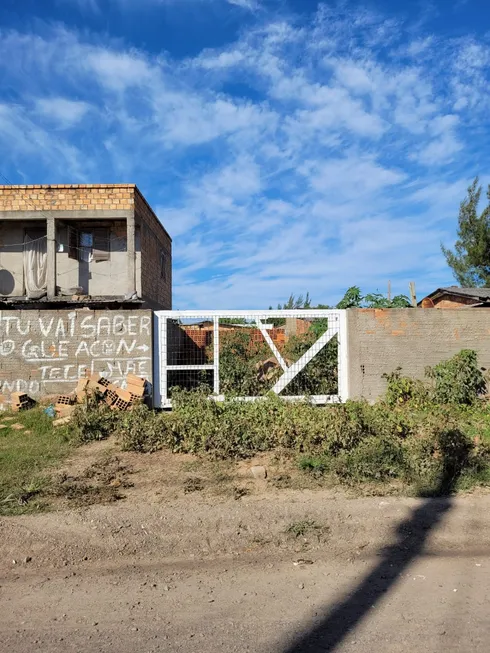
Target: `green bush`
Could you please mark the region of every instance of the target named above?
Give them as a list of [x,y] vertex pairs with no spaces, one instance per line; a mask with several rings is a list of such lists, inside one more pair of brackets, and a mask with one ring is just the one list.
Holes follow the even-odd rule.
[[142,453],[151,453],[164,447],[173,450],[175,449],[175,443],[172,438],[173,432],[170,425],[171,419],[166,420],[164,414],[159,414],[149,410],[145,405],[140,405],[135,407],[132,411],[119,414],[116,426],[115,431],[121,442],[123,450],[130,450]]
[[[336,336],[324,346],[298,375],[287,386],[284,394],[291,395],[329,395],[338,394],[338,342]],[[311,347],[327,328],[327,324],[321,324],[313,323],[310,331],[299,336],[293,336],[289,339],[284,348],[284,354],[287,359],[297,361]]]
[[394,372],[387,374],[383,374],[383,378],[387,380],[387,388],[385,396],[385,400],[391,407],[409,402],[423,405],[429,399],[428,389],[422,381],[416,380],[409,377],[402,376],[401,372],[402,368],[398,367]]
[[264,394],[267,390],[266,384],[260,380],[257,367],[260,362],[270,358],[271,354],[270,350],[266,344],[253,342],[251,336],[251,330],[245,329],[221,333],[220,364],[220,382],[221,392],[227,395],[244,396],[254,396]]
[[448,360],[440,363],[432,368],[427,368],[426,372],[428,377],[432,379],[434,384],[433,395],[433,400],[438,403],[445,404],[463,404],[470,405],[475,403],[479,397],[485,392],[486,386],[485,380],[481,370],[478,366],[476,351],[471,350],[462,350]]
[[78,440],[83,443],[93,441],[107,439],[114,431],[117,417],[114,411],[111,411],[109,407],[96,396],[87,395],[84,405],[77,406],[74,412],[72,422],[75,434]]

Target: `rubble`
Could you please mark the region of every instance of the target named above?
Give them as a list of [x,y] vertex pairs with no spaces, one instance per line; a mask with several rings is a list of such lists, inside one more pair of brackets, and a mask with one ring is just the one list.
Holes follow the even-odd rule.
[[144,402],[147,396],[147,385],[145,379],[129,373],[126,377],[126,389],[119,387],[98,373],[94,373],[90,374],[87,369],[87,377],[80,379],[74,394],[74,400],[79,403],[84,403],[87,394],[94,393],[113,410],[130,410],[134,405]]
[[[88,395],[96,396],[100,401],[104,401],[112,410],[130,410],[136,405],[145,401],[148,397],[146,380],[133,374],[126,374],[126,389],[119,387],[98,373],[91,373],[86,369],[86,376],[79,379],[76,387],[73,393],[65,395],[59,395],[53,399],[55,405],[51,404],[52,416],[57,418],[53,423],[54,427],[68,424],[77,405],[85,403]],[[25,393],[16,392],[11,394],[11,407],[14,412],[30,409],[36,402]]]

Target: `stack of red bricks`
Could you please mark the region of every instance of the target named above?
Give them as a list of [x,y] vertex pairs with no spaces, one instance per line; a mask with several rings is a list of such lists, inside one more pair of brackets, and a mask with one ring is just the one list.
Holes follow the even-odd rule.
[[120,388],[98,373],[91,374],[87,372],[88,376],[79,380],[74,393],[70,395],[62,395],[58,396],[55,407],[58,418],[53,424],[56,426],[68,423],[77,404],[84,403],[88,395],[96,396],[113,410],[130,410],[136,405],[143,402],[146,396],[146,380],[129,373],[126,377],[126,389]]

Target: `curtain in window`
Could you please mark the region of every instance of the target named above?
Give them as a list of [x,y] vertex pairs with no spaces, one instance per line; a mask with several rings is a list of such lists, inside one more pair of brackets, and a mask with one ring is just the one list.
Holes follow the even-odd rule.
[[32,239],[26,234],[24,240],[24,250],[23,254],[24,274],[26,289],[28,298],[35,299],[39,298],[45,295],[47,290],[47,241],[46,237]]

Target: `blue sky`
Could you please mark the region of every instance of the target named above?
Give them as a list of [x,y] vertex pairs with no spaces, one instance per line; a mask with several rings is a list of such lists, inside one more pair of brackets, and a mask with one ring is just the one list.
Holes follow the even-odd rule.
[[174,239],[174,307],[179,308],[263,308],[308,290],[316,303],[335,303],[348,286],[356,284],[366,291],[385,290],[389,279],[395,292],[407,292],[410,279],[416,281],[418,296],[454,281],[440,252],[440,242],[453,243],[459,202],[476,173],[488,183],[489,122],[490,6],[482,0],[390,1],[225,0],[1,0],[0,15],[0,171],[13,183],[136,182]]

